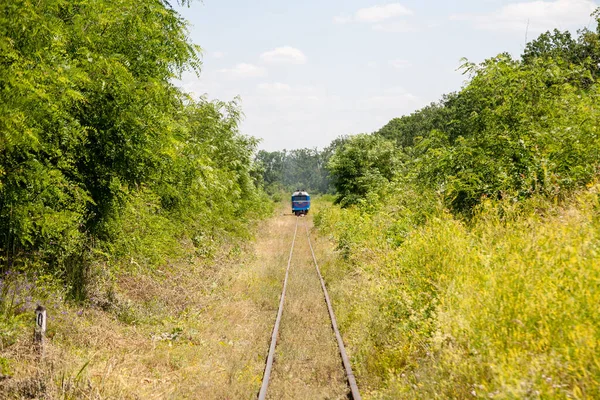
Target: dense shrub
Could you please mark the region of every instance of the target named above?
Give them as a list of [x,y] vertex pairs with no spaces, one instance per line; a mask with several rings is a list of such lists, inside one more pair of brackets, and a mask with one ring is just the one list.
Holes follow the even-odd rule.
[[397,172],[397,167],[399,163],[399,157],[392,142],[375,135],[360,134],[347,139],[344,143],[339,146],[328,163],[328,168],[331,172],[337,195],[336,202],[345,206],[355,204],[370,193],[375,193],[389,183]]
[[166,1],[95,0],[91,1],[52,0],[35,2],[16,0],[0,4],[0,269],[45,274],[61,280],[75,298],[84,298],[89,266],[98,261],[136,255],[149,265],[161,262],[173,252],[177,241],[188,237],[199,250],[212,246],[228,234],[245,234],[246,224],[264,210],[253,161],[256,141],[239,134],[237,128],[240,113],[236,103],[193,101],[172,83],[185,70],[200,71],[199,48],[189,42],[186,23]]
[[[317,220],[320,231],[334,237],[343,256],[335,264],[323,266],[335,303],[336,312],[354,359],[360,385],[375,398],[465,398],[475,396],[494,398],[594,398],[599,396],[597,381],[599,377],[597,338],[600,333],[600,321],[592,307],[600,300],[597,284],[600,241],[600,189],[597,184],[557,207],[538,195],[524,202],[487,200],[478,207],[469,223],[458,220],[433,202],[419,215],[420,206],[400,195],[385,197],[385,204],[366,213],[355,207],[344,210],[332,207],[322,213]],[[411,211],[406,214],[400,211],[407,202]],[[397,224],[410,229],[393,229]]]

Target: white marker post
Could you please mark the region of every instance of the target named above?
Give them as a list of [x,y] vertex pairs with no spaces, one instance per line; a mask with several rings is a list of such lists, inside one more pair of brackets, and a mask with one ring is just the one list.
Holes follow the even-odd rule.
[[36,346],[41,357],[45,356],[44,355],[44,347],[45,337],[47,322],[47,315],[45,307],[38,305],[35,311],[35,321],[34,340],[35,346]]

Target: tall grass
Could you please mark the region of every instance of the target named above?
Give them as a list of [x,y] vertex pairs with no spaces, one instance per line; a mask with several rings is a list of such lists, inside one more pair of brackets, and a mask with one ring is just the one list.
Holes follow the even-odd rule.
[[526,202],[484,202],[471,222],[458,221],[430,199],[424,201],[425,207],[435,207],[426,219],[413,218],[417,214],[402,211],[412,195],[394,197],[374,212],[365,213],[359,209],[341,210],[333,207],[323,212],[317,220],[322,232],[332,233],[340,251],[338,262],[325,266],[326,279],[331,283],[337,310],[357,367],[359,384],[374,398],[596,398],[600,397],[600,318],[596,310],[600,301],[600,185],[595,185],[559,206],[545,200],[533,199]]

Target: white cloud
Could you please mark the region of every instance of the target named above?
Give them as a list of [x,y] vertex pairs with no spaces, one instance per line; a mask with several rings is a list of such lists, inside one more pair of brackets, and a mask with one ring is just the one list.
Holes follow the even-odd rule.
[[409,61],[401,59],[397,59],[395,60],[391,60],[389,63],[389,65],[396,69],[403,69],[411,66],[412,65]]
[[389,95],[408,95],[412,97],[413,97],[404,87],[400,86],[395,86],[387,88],[384,90],[384,94]]
[[221,59],[221,58],[225,57],[225,53],[220,51],[216,51],[211,54],[213,58],[217,59]]
[[399,3],[392,3],[390,4],[374,6],[357,10],[352,16],[342,15],[333,17],[334,23],[341,24],[352,22],[377,23],[400,17],[414,15],[411,10]]
[[537,33],[556,28],[565,29],[571,27],[580,27],[588,24],[590,20],[590,15],[597,7],[595,1],[589,0],[555,0],[551,1],[535,0],[508,4],[489,14],[458,14],[450,16],[451,20],[471,22],[477,29],[499,31],[516,31],[523,32],[527,30]]
[[315,87],[309,86],[298,85],[292,86],[288,84],[279,82],[264,82],[257,85],[257,88],[261,94],[274,95],[274,94],[281,95],[304,95],[308,94],[312,95],[318,91]]
[[261,77],[266,75],[266,71],[263,67],[257,66],[253,64],[243,63],[239,63],[235,67],[226,69],[220,69],[218,72],[222,73],[227,77],[231,79],[239,79]]
[[350,134],[362,132],[370,132],[380,127],[392,118],[408,113],[419,107],[424,105],[422,100],[401,87],[389,87],[384,90],[362,91],[355,96],[331,93],[326,87],[302,85],[280,82],[262,82],[255,86],[256,90],[243,96],[245,119],[242,124],[242,130],[248,134],[252,134],[265,138],[261,148],[271,149],[296,148],[318,146],[327,146],[331,140],[342,134]]
[[258,104],[268,105],[268,109],[281,111],[290,110],[306,110],[307,107],[311,107],[316,103],[323,104],[328,96],[323,91],[311,86],[306,86],[298,85],[292,86],[288,84],[279,82],[258,83],[256,94],[252,97],[252,101]]
[[303,64],[306,63],[306,57],[304,53],[300,50],[296,48],[289,46],[284,46],[262,53],[260,57],[262,61],[269,63]]
[[387,32],[394,33],[398,33],[415,32],[419,30],[418,27],[413,24],[406,21],[394,21],[373,25],[373,29],[377,31]]

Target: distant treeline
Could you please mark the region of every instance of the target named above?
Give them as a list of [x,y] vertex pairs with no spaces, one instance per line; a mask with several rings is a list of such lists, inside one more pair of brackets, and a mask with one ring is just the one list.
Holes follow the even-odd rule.
[[276,151],[269,152],[261,149],[256,156],[257,167],[261,170],[264,184],[267,191],[272,192],[283,190],[305,189],[311,192],[322,193],[331,193],[334,189],[331,175],[326,167],[332,155],[345,141],[347,137],[341,137],[334,141],[327,147],[322,150],[306,148],[300,149]]

